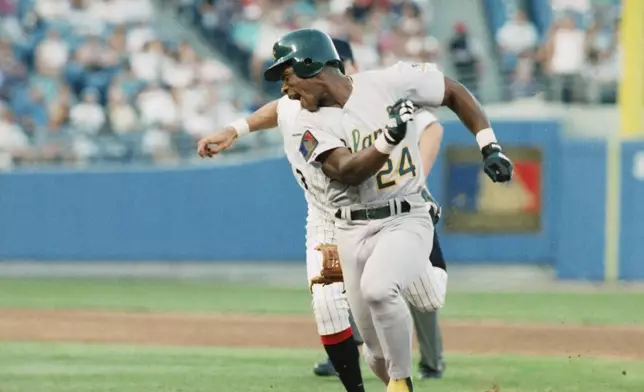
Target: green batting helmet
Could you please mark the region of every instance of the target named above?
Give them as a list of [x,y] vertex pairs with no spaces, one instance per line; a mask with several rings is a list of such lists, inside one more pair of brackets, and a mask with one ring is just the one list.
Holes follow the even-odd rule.
[[264,76],[265,80],[273,82],[280,80],[283,71],[288,65],[292,66],[295,74],[301,78],[309,78],[313,77],[321,72],[325,65],[335,66],[344,72],[344,68],[337,51],[334,46],[332,39],[325,33],[321,31],[313,29],[301,29],[289,33],[284,36],[273,45],[273,59],[274,63],[265,71]]

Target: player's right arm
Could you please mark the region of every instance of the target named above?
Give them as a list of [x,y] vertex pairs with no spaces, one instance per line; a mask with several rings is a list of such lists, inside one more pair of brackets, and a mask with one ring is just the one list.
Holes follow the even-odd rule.
[[[393,149],[405,138],[407,123],[412,117],[414,108],[410,101],[401,101],[394,104],[390,112],[391,124],[377,137],[373,145],[357,152],[350,151],[341,140],[336,137],[336,143],[322,144],[317,142],[313,143],[318,150],[306,157],[307,161],[321,164],[322,169],[326,176],[343,184],[354,186],[360,184],[377,173],[386,162]],[[336,121],[330,133],[334,130],[342,130],[342,121]]]
[[389,154],[385,154],[379,151],[373,146],[353,154],[347,147],[339,147],[321,154],[316,161],[322,164],[322,169],[326,176],[343,184],[352,186],[360,184],[377,173],[387,161]]
[[278,105],[280,100],[275,100],[266,104],[244,119],[239,120],[219,131],[207,137],[200,139],[198,143],[198,154],[203,157],[206,156],[210,157],[217,154],[230,147],[237,138],[247,133],[269,129],[272,129],[278,126]]

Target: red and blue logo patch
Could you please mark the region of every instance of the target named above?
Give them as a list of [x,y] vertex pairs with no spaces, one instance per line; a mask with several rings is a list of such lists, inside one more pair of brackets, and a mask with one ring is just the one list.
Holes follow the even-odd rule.
[[302,137],[300,146],[299,151],[307,161],[310,159],[319,143],[318,141],[309,130],[304,132]]

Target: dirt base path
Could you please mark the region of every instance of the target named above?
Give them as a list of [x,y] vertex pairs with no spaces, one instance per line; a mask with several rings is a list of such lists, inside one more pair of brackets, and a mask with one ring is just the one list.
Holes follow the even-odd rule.
[[[312,318],[300,316],[221,315],[215,314],[130,313],[85,311],[0,310],[0,340],[11,341],[53,341],[118,343],[185,346],[282,347],[317,348],[319,343]],[[541,325],[529,325],[494,323],[476,323],[443,321],[441,324],[446,351],[473,354],[493,354],[504,353],[606,357],[644,358],[644,328],[629,327]]]

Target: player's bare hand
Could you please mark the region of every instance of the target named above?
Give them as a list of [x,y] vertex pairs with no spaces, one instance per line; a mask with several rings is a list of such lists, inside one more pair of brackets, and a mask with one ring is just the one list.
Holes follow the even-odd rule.
[[227,128],[222,131],[220,131],[210,136],[203,138],[198,141],[198,154],[202,157],[211,157],[229,148],[237,137],[237,132],[233,129]]

